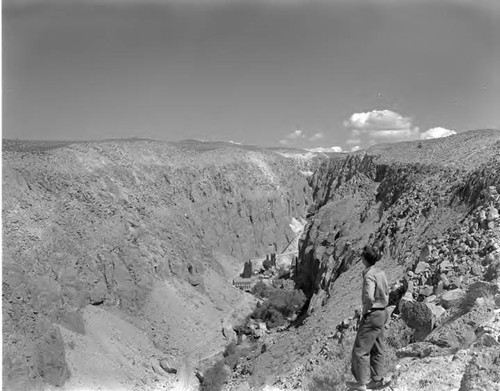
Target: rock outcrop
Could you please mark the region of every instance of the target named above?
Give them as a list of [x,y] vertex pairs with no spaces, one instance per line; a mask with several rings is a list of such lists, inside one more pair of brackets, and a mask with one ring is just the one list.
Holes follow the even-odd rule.
[[275,153],[223,143],[186,142],[173,144],[138,139],[131,140],[79,143],[47,143],[4,141],[3,164],[3,300],[4,386],[10,389],[37,389],[43,382],[61,387],[70,375],[65,359],[68,344],[61,336],[61,327],[76,337],[86,335],[87,306],[97,306],[113,311],[144,332],[158,350],[158,355],[171,354],[174,358],[197,349],[198,360],[224,344],[219,322],[226,314],[239,307],[245,295],[230,286],[230,281],[240,270],[244,260],[269,253],[270,245],[277,250],[284,248],[295,237],[290,225],[292,218],[304,217],[310,199],[308,183],[292,161]]
[[[308,210],[309,220],[300,242],[296,281],[309,297],[308,317],[303,326],[293,332],[293,338],[281,337],[256,360],[255,373],[248,382],[254,386],[265,383],[290,386],[322,365],[314,356],[331,344],[327,337],[332,329],[346,318],[351,317],[360,304],[361,270],[358,253],[365,244],[371,244],[382,253],[381,267],[385,269],[393,289],[390,304],[396,305],[388,331],[395,351],[407,347],[412,351],[422,344],[418,353],[400,353],[401,361],[395,375],[399,389],[476,389],[482,360],[487,363],[485,373],[500,369],[498,360],[480,346],[483,340],[495,346],[498,341],[491,332],[483,333],[486,324],[491,323],[500,298],[498,294],[500,243],[499,195],[500,187],[500,132],[491,130],[467,132],[443,139],[375,146],[366,151],[343,157],[336,156],[321,165],[311,179],[314,201]],[[463,351],[478,359],[455,361],[448,374],[441,379],[431,374],[447,366],[457,351]],[[305,349],[311,353],[293,361],[278,358],[276,352],[287,350],[286,346],[295,351]],[[266,368],[283,367],[278,380]],[[434,357],[414,364],[414,357]],[[488,380],[499,386],[493,375]],[[347,367],[342,377],[350,372]]]

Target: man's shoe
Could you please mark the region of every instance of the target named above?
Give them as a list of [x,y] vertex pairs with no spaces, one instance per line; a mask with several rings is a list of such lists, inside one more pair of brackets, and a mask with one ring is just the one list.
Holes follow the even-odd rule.
[[366,391],[367,389],[366,385],[358,382],[346,382],[347,388],[348,386],[350,390],[359,391]]
[[387,386],[388,384],[389,383],[384,383],[384,381],[383,379],[379,380],[374,380],[372,379],[366,386],[367,389],[370,390],[378,390],[383,388]]

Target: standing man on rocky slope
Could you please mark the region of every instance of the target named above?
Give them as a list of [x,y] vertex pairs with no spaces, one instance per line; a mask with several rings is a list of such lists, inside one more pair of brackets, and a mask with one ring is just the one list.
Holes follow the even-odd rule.
[[362,391],[369,389],[377,389],[383,387],[384,360],[384,326],[387,319],[386,308],[388,304],[389,296],[389,288],[386,276],[383,270],[375,265],[380,258],[379,254],[370,246],[365,246],[362,253],[362,261],[366,269],[363,273],[362,300],[363,314],[357,333],[352,352],[352,372],[357,382],[347,382],[350,389]]

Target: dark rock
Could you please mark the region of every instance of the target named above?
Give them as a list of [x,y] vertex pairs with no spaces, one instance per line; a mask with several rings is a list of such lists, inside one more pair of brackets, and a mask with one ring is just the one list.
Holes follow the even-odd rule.
[[428,303],[411,301],[404,301],[401,306],[401,314],[404,321],[409,327],[415,330],[415,340],[423,340],[433,329],[445,311],[442,307]]

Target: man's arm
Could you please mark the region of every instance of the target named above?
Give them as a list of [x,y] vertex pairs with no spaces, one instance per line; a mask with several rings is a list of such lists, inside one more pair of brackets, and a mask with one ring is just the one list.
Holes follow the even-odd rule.
[[364,311],[367,312],[366,311],[370,310],[374,303],[375,299],[375,291],[376,283],[375,279],[373,275],[367,273],[365,276],[365,281],[363,295],[364,300],[363,301],[365,305]]

